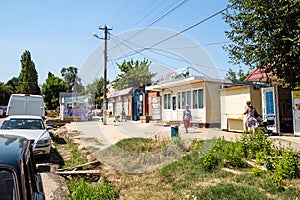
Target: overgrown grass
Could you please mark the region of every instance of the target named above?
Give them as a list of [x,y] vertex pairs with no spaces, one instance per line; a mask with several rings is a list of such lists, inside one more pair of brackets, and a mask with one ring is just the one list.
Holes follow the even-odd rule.
[[[105,190],[111,199],[118,198],[117,190],[123,199],[295,199],[300,196],[300,192],[299,154],[290,148],[286,149],[276,147],[267,138],[264,134],[258,132],[255,134],[242,135],[241,141],[226,141],[222,138],[205,141],[193,141],[192,145],[188,148],[190,151],[162,168],[152,172],[132,174],[119,171],[112,173],[113,169],[103,174],[109,181],[103,183],[104,185],[96,187],[86,183],[79,181],[79,183],[71,183],[70,187],[74,188],[73,199],[97,199],[96,196],[103,195],[100,188],[107,188]],[[170,140],[157,140],[141,138],[131,138],[120,141],[116,144],[118,147],[130,152],[139,153],[151,152],[163,147],[171,141],[181,145],[184,143],[178,138]],[[255,166],[250,166],[246,161],[256,162]],[[75,196],[82,193],[82,198]],[[93,195],[89,197],[85,196],[89,193]],[[232,171],[225,171],[224,168],[229,169]],[[106,199],[106,196],[99,199]],[[107,183],[110,182],[114,187]],[[261,167],[264,166],[266,170]]]
[[125,150],[126,151],[138,153],[144,153],[149,152],[162,148],[171,141],[167,140],[156,140],[149,138],[127,138],[129,139],[124,139],[116,143],[116,146],[121,148]]
[[[85,163],[87,161],[83,158],[84,157],[79,154],[77,146],[73,144],[69,141],[67,139],[67,143],[66,143],[63,148],[69,149],[70,152],[71,150],[71,154],[70,154],[68,159],[66,160],[65,161],[65,166],[63,167],[74,167]],[[89,168],[84,168],[87,169]]]
[[87,199],[94,200],[111,200],[118,199],[118,195],[114,188],[105,180],[103,179],[95,184],[92,184],[84,180],[84,178],[75,178],[68,181],[67,180],[67,184],[70,190],[70,194],[69,198],[73,200],[89,200]]

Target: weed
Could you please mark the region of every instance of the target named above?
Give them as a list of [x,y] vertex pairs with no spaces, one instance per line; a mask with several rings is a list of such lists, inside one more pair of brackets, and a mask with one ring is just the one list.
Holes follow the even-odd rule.
[[245,186],[234,184],[228,184],[220,183],[215,186],[204,188],[199,188],[192,196],[196,199],[203,199],[201,200],[210,199],[208,200],[215,199],[233,200],[242,199],[246,200],[249,199],[260,199],[264,200],[269,199],[264,192],[254,187],[250,186]]
[[99,182],[94,185],[93,185],[88,182],[87,182],[82,178],[74,178],[67,182],[67,184],[70,190],[70,199],[75,200],[95,199],[95,200],[99,199],[100,200],[111,200],[118,199],[118,195],[116,191],[114,189],[107,181],[103,179]]

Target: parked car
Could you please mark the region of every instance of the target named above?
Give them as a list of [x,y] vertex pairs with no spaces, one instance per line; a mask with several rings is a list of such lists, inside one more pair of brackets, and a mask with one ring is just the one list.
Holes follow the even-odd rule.
[[7,112],[7,106],[0,106],[0,110],[2,110],[2,114],[0,111],[0,116],[5,117]]
[[19,136],[6,135],[0,134],[0,199],[8,199],[21,200],[25,199],[36,200],[41,200],[45,199],[42,182],[41,176],[36,167],[35,159],[33,155],[32,146],[33,141]]
[[15,116],[8,116],[8,117],[4,119],[0,128],[0,134],[15,135],[22,136],[28,139],[34,140],[33,147],[34,156],[35,155],[44,155],[50,158],[52,144],[52,140],[50,135],[48,131],[48,129],[53,128],[51,127],[46,127],[42,118],[38,116],[22,115],[17,115]]
[[0,117],[3,117],[4,113],[4,112],[0,107]]
[[45,116],[45,106],[43,97],[41,95],[21,94],[12,94],[10,97],[7,110],[7,115],[34,115],[39,116],[44,118]]

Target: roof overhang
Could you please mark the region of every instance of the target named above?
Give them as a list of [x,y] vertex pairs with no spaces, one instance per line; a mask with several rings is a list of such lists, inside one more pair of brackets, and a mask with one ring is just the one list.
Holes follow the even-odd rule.
[[148,91],[162,91],[163,89],[177,87],[188,84],[203,82],[208,82],[221,83],[227,83],[229,84],[233,82],[230,80],[218,79],[206,77],[198,76],[193,76],[184,79],[176,80],[173,81],[155,85],[147,86],[144,88]]

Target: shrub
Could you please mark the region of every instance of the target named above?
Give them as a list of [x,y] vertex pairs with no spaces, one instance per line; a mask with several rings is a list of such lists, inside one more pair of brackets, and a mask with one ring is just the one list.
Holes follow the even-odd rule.
[[256,176],[260,176],[261,177],[264,173],[264,171],[260,168],[258,166],[254,166],[252,170],[252,174]]
[[245,167],[246,165],[244,161],[245,153],[244,155],[243,147],[242,143],[238,142],[233,142],[225,141],[224,139],[220,138],[216,140],[215,146],[213,146],[211,150],[202,158],[202,162],[203,166],[206,170],[211,170],[216,168],[220,166],[221,167]]
[[71,193],[70,194],[70,199],[77,200],[84,200],[89,199],[98,200],[96,199],[103,200],[109,200],[118,199],[118,195],[116,191],[114,189],[106,180],[102,180],[101,182],[94,185],[93,185],[88,182],[87,182],[82,178],[74,178],[67,183]]

